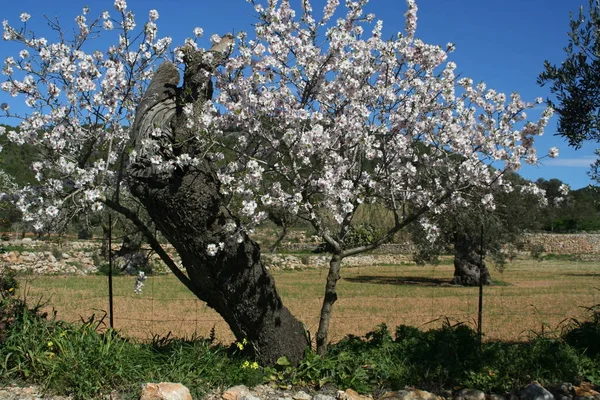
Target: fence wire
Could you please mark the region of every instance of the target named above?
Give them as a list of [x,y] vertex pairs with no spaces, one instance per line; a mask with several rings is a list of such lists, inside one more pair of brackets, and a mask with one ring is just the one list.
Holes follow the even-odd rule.
[[[339,288],[339,299],[334,306],[330,331],[330,340],[335,342],[348,335],[363,335],[383,322],[392,330],[400,324],[415,326],[425,330],[447,324],[465,324],[477,331],[478,288],[455,287],[448,284],[453,268],[448,265],[434,267],[380,266],[347,268],[343,270]],[[586,314],[584,307],[600,303],[600,268],[593,262],[570,262],[564,266],[543,262],[524,266],[518,263],[504,273],[492,273],[497,279],[507,281],[484,289],[483,330],[484,340],[525,340],[534,335],[556,334],[572,319],[584,319]],[[171,276],[157,275],[149,277],[141,294],[137,295],[133,293],[134,277],[114,277],[114,327],[125,336],[144,340],[167,336],[188,338],[213,336],[224,344],[235,340],[226,323],[219,315],[190,293]],[[98,318],[109,309],[107,277],[101,276],[57,277],[27,277],[22,284],[31,301],[39,299],[48,303],[47,308],[56,310],[58,318],[74,322],[87,319],[94,313]],[[318,325],[325,271],[307,270],[301,271],[274,273],[284,303],[314,336]]]

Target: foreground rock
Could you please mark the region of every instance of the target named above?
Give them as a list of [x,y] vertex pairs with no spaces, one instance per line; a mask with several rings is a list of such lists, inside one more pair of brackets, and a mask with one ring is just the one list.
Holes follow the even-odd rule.
[[[329,387],[316,391],[308,389],[302,390],[289,388],[285,389],[265,385],[261,385],[251,388],[241,385],[231,387],[223,391],[216,391],[203,397],[207,400],[445,400],[554,400],[600,400],[600,394],[597,387],[590,383],[584,382],[577,386],[567,383],[558,386],[546,388],[535,382],[519,390],[501,395],[487,393],[474,389],[464,389],[453,392],[447,391],[440,395],[416,389],[407,389],[387,392],[377,396],[361,394],[351,389],[339,390]],[[143,385],[140,400],[192,400],[190,392],[184,385],[177,383],[163,383],[148,383]],[[0,400],[71,400],[71,397],[46,395],[42,388],[36,385],[27,387],[20,387],[14,386],[0,387]],[[120,400],[124,397],[115,392],[101,398],[108,400]]]
[[44,395],[43,389],[41,387],[37,386],[20,387],[16,386],[7,386],[5,387],[0,387],[0,400],[36,400],[40,399],[51,400],[71,400],[71,397],[57,396]]
[[538,383],[532,383],[527,386],[520,391],[519,390],[518,396],[520,400],[554,400],[554,396],[547,390]]
[[148,383],[143,386],[140,400],[192,400],[192,398],[189,389],[180,383],[160,382],[162,383]]

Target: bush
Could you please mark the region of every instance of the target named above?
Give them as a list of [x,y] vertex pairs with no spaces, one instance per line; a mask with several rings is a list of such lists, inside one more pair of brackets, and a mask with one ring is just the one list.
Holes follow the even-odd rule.
[[589,319],[582,321],[573,318],[566,328],[563,334],[565,341],[574,347],[581,350],[590,357],[596,357],[600,356],[600,303],[591,307],[587,307],[589,314]]
[[[97,264],[97,270],[96,274],[99,275],[108,275],[111,268],[110,269],[109,263],[105,262],[99,265],[99,267]],[[121,275],[122,273],[121,269],[113,263],[112,268],[112,275],[115,276]]]
[[93,317],[81,325],[69,324],[24,308],[14,315],[13,322],[5,332],[5,339],[0,347],[0,382],[14,381],[41,384],[47,390],[62,395],[69,395],[76,399],[104,398],[115,389],[123,395],[139,396],[140,383],[152,381],[167,381],[180,382],[189,388],[194,398],[202,397],[207,389],[236,384],[255,385],[263,381],[263,370],[259,368],[254,369],[248,361],[220,345],[214,345],[208,340],[173,340],[166,338],[157,338],[151,343],[139,343],[123,338],[115,331],[104,327],[103,319],[97,320]]

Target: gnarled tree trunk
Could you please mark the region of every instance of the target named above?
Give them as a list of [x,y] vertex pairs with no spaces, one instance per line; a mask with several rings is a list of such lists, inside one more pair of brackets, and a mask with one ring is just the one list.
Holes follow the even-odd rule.
[[478,286],[480,283],[480,276],[482,277],[484,286],[491,284],[491,278],[484,259],[480,255],[477,242],[472,238],[457,234],[454,246],[455,251],[454,264],[455,269],[452,283],[465,286]]
[[[278,294],[272,277],[262,264],[259,245],[243,233],[236,237],[225,229],[227,223],[238,223],[223,206],[224,201],[214,166],[209,159],[202,160],[199,165],[177,168],[172,172],[159,171],[149,160],[147,155],[140,153],[138,158],[129,168],[129,189],[144,206],[155,225],[174,247],[180,256],[188,276],[178,276],[196,296],[218,312],[228,324],[238,340],[247,339],[261,363],[272,364],[281,356],[287,356],[294,364],[301,359],[308,343],[303,326],[284,306]],[[182,105],[191,103],[197,105],[210,98],[212,91],[209,73],[217,66],[202,64],[200,54],[190,50],[186,53],[183,87],[178,87],[179,79],[178,69],[167,61],[160,66],[138,108],[134,127],[135,149],[157,126],[162,130],[160,155],[164,158],[171,159],[184,152],[194,154],[192,134],[186,126],[186,117],[182,110]],[[217,245],[219,250],[213,256],[207,251],[208,245]]]

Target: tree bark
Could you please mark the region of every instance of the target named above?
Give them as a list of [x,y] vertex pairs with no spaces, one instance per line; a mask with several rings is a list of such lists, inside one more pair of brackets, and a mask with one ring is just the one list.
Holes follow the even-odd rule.
[[[149,161],[148,156],[140,152],[138,159],[130,165],[128,184],[131,192],[143,205],[153,222],[178,253],[189,278],[186,284],[196,296],[218,312],[228,324],[238,340],[246,339],[258,360],[264,364],[274,364],[281,355],[296,363],[302,358],[308,343],[303,326],[284,306],[278,294],[272,277],[261,262],[259,245],[243,233],[235,236],[224,228],[227,222],[238,223],[224,207],[225,202],[220,190],[220,185],[214,165],[206,157],[198,165],[177,168],[171,172],[160,171]],[[184,148],[193,144],[181,105],[188,103],[200,103],[210,98],[212,91],[209,73],[214,66],[201,65],[201,55],[187,52],[183,87],[178,89],[179,73],[174,64],[162,63],[138,107],[134,129],[134,144],[138,150],[142,141],[150,137],[149,132],[160,126],[162,131],[160,153],[163,158],[174,159],[178,152],[194,153],[194,148]],[[216,245],[219,250],[212,256],[207,250],[209,246]]]
[[470,286],[479,286],[481,275],[485,286],[491,284],[491,277],[484,259],[476,249],[478,245],[474,239],[462,236],[455,239],[454,276],[452,283],[457,285]]
[[[143,203],[154,223],[178,252],[193,287],[194,293],[222,316],[238,340],[247,339],[253,346],[257,357],[265,364],[273,364],[280,356],[286,356],[293,362],[299,361],[308,345],[303,325],[285,308],[276,290],[273,279],[261,262],[259,245],[246,235],[242,235],[241,244],[234,238],[227,238],[223,228],[230,216],[220,207],[221,199],[215,174],[210,172],[210,166],[206,162],[202,167],[175,178],[165,187],[154,187],[142,183],[131,187],[133,193]],[[208,245],[222,242],[225,246],[213,256],[206,253]]]
[[103,234],[102,235],[102,239],[100,252],[100,256],[101,256],[103,260],[108,261],[110,254],[111,249],[109,249],[109,236],[111,231],[111,227],[108,226],[108,224],[103,222],[101,225]]
[[325,288],[325,293],[320,316],[319,326],[316,338],[317,353],[323,357],[327,351],[328,345],[328,332],[332,313],[333,305],[337,300],[336,286],[337,282],[340,278],[340,274],[342,258],[340,254],[333,254],[330,263],[329,271]]

